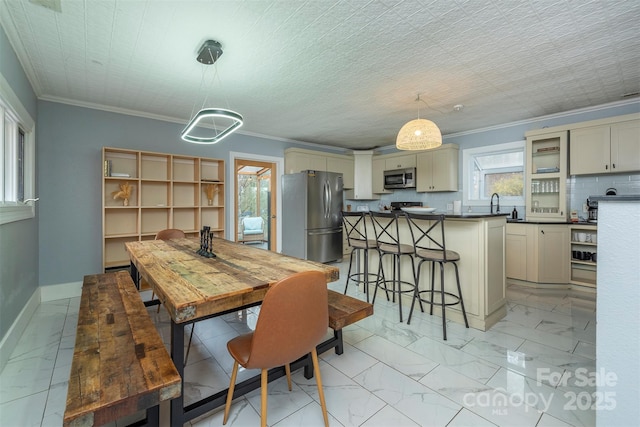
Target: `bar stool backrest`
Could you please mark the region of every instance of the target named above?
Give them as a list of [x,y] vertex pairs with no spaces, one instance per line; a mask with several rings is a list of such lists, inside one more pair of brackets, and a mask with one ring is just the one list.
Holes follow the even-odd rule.
[[398,247],[398,253],[400,253],[400,233],[399,224],[402,219],[406,218],[406,214],[401,211],[397,212],[371,212],[373,227],[378,247],[383,244],[386,245]]
[[353,243],[357,241],[362,242],[367,242],[368,240],[366,218],[369,217],[369,213],[361,211],[357,212],[350,212],[342,211],[342,222],[349,246],[353,246]]
[[437,251],[442,253],[442,260],[447,263],[447,253],[445,241],[445,226],[444,228],[445,216],[442,214],[407,214],[407,219],[416,251],[423,250]]

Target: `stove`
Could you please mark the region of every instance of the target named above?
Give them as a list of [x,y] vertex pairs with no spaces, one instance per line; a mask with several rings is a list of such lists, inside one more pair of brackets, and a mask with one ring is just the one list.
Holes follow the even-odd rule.
[[423,206],[422,202],[391,202],[391,210],[394,211],[401,210],[402,207],[421,207]]

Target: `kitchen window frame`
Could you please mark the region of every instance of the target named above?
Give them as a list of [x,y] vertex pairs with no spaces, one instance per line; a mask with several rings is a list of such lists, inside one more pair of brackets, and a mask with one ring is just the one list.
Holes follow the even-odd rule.
[[502,167],[496,168],[491,172],[521,172],[523,176],[523,192],[522,196],[509,196],[499,195],[503,205],[509,204],[525,206],[525,197],[524,190],[526,183],[526,151],[526,140],[521,140],[507,143],[495,144],[487,146],[463,149],[463,160],[462,164],[463,170],[463,204],[466,206],[486,206],[489,202],[490,198],[481,198],[484,192],[482,188],[480,190],[480,199],[470,198],[470,192],[474,185],[470,181],[473,175],[472,169],[476,158],[492,154],[504,154],[521,151],[523,156],[522,170],[517,167]]
[[16,221],[35,218],[35,208],[33,202],[23,202],[33,198],[35,193],[35,123],[29,114],[2,75],[0,73],[0,225]]

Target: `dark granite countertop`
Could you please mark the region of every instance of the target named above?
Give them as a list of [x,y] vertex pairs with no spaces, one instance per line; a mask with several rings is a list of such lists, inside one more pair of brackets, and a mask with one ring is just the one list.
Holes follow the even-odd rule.
[[589,197],[589,201],[590,200],[601,202],[613,201],[618,202],[627,202],[640,201],[640,194],[635,194],[633,195],[613,195],[593,196]]
[[575,222],[567,221],[562,222],[552,221],[531,221],[519,219],[515,220],[509,218],[507,221],[508,223],[529,224],[557,225],[563,225],[561,224],[569,225],[592,226],[597,226],[597,223],[584,221]]
[[446,213],[444,218],[456,219],[454,218],[465,219],[485,218],[500,217],[505,217],[511,214],[506,213],[499,213],[495,214],[485,213],[462,213],[458,214]]

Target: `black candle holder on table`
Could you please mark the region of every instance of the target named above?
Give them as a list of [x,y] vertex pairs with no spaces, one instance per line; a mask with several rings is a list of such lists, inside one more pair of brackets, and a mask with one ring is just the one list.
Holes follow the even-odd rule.
[[213,250],[213,232],[211,231],[209,226],[204,226],[200,233],[200,249],[196,251],[199,255],[209,258],[215,258],[216,256]]

